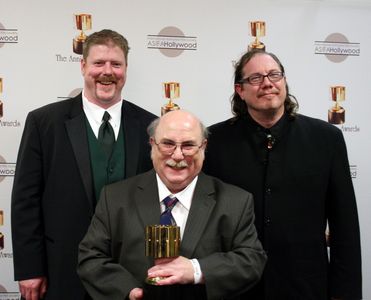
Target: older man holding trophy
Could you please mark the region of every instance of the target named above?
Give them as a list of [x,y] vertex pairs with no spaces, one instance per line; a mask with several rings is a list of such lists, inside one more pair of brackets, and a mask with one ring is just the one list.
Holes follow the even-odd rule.
[[88,232],[80,244],[78,273],[89,295],[94,299],[156,299],[159,295],[163,299],[175,298],[182,299],[238,299],[239,295],[252,287],[261,277],[266,260],[266,256],[258,239],[254,224],[253,203],[252,194],[201,173],[207,141],[207,130],[195,116],[183,110],[175,110],[167,113],[152,123],[148,129],[152,149],[151,154],[154,169],[138,176],[106,186],[103,190]]

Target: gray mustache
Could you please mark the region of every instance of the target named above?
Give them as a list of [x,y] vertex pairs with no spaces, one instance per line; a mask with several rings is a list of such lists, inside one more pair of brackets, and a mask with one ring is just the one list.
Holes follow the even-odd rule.
[[178,162],[174,161],[176,160],[170,159],[166,161],[166,165],[171,166],[169,167],[177,168],[179,169],[188,167],[188,163],[184,160]]

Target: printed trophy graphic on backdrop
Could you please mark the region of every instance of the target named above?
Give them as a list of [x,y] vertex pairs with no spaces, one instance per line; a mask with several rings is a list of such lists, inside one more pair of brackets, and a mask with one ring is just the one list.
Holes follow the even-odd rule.
[[181,109],[178,105],[173,102],[173,99],[179,98],[180,96],[180,83],[176,82],[164,82],[163,85],[165,98],[168,99],[168,103],[161,107],[161,115],[163,115],[168,112],[171,111]]
[[4,79],[0,78],[0,118],[3,117],[3,103],[1,99],[2,94],[3,90],[3,80]]
[[[4,249],[4,236],[2,232],[0,230],[0,250]],[[4,214],[3,210],[0,210],[0,229],[4,224]]]
[[73,41],[73,52],[77,54],[82,54],[83,50],[83,45],[87,37],[85,33],[86,30],[91,30],[92,28],[92,16],[89,14],[76,14],[75,13],[74,18],[76,29],[80,30],[80,31],[79,35],[74,38]]
[[335,102],[333,107],[331,107],[328,111],[328,122],[332,124],[341,124],[345,123],[345,112],[344,108],[340,106],[340,102],[345,101],[345,87],[343,86],[332,86],[331,89],[331,93],[332,101],[334,101]]
[[263,21],[253,21],[249,22],[250,35],[256,38],[255,39],[255,40],[250,43],[248,47],[248,51],[255,49],[265,50],[266,49],[264,44],[259,40],[260,37],[265,36],[265,27],[266,29],[265,22]]

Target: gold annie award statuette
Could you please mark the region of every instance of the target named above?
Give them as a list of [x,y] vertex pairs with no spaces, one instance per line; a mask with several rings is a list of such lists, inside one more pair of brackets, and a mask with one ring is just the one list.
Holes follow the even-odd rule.
[[[180,238],[180,226],[162,225],[148,225],[145,229],[145,254],[147,257],[151,257],[155,259],[160,258],[168,258],[175,257],[179,256],[179,251],[181,239]],[[147,278],[145,282],[152,285],[156,285],[157,281],[163,279],[160,277],[153,278]]]
[[176,82],[165,82],[164,84],[163,82],[164,92],[165,98],[168,99],[168,103],[161,107],[161,115],[163,115],[168,112],[171,111],[181,109],[178,105],[173,102],[173,99],[179,98],[180,96],[180,83]]
[[332,124],[341,124],[345,123],[345,112],[344,108],[340,106],[340,102],[345,101],[345,87],[343,86],[332,86],[331,89],[331,93],[332,101],[334,101],[335,102],[333,107],[331,107],[328,111],[328,122]]
[[265,36],[265,27],[266,29],[265,22],[263,21],[251,21],[253,22],[249,22],[250,31],[250,35],[256,38],[255,39],[255,40],[249,44],[248,49],[248,51],[255,49],[265,50],[265,45],[260,41],[259,40],[260,37]]
[[[3,102],[1,101],[1,97],[0,99],[0,118],[3,117]],[[1,96],[1,95],[3,91],[3,80],[4,79],[0,78],[0,98]]]
[[91,30],[92,28],[92,18],[90,14],[75,14],[74,17],[76,28],[76,29],[80,30],[80,34],[76,37],[73,40],[73,52],[77,54],[82,54],[83,52],[83,45],[86,39],[86,36],[85,31],[87,30]]

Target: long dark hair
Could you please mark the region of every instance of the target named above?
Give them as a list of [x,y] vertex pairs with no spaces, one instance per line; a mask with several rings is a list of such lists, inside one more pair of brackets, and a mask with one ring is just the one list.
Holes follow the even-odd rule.
[[[280,68],[281,72],[285,73],[284,68],[277,56],[272,53],[266,52],[262,50],[255,50],[255,49],[245,53],[235,65],[234,84],[238,84],[243,78],[242,69],[254,56],[263,54],[268,55],[276,61]],[[236,119],[248,114],[247,106],[245,101],[240,98],[239,94],[235,91],[231,98],[232,112]],[[296,116],[299,106],[296,97],[289,93],[289,87],[286,81],[286,97],[284,103],[285,112],[292,118]]]

